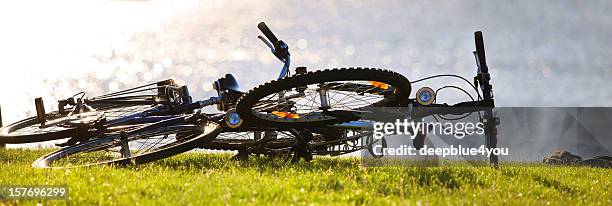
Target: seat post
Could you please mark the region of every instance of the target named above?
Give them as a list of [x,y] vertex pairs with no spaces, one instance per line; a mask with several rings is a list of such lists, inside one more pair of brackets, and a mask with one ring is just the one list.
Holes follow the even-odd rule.
[[[37,98],[35,98],[35,102],[37,117],[37,122],[42,126],[44,126],[46,121],[46,113],[44,108],[44,104],[41,96]],[[74,107],[76,107],[80,104],[76,104],[78,105]]]

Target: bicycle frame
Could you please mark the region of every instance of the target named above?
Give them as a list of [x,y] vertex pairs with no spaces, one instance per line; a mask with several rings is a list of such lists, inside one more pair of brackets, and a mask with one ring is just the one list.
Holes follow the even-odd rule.
[[278,79],[281,79],[289,75],[289,69],[291,60],[290,56],[287,56],[287,58],[284,62],[284,64],[282,68],[279,76]]

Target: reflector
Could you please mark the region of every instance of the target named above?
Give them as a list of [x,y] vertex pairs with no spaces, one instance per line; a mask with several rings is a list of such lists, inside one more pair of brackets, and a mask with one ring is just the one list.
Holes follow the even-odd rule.
[[297,114],[293,114],[288,112],[278,111],[273,111],[272,114],[273,114],[280,117],[286,118],[290,118],[297,119],[301,117]]
[[387,84],[380,82],[374,81],[370,81],[371,84],[375,87],[382,89],[387,89],[389,88],[388,84]]
[[417,89],[416,96],[417,102],[418,102],[423,105],[427,105],[432,104],[435,100],[435,93],[432,88],[427,87],[423,87],[418,90]]

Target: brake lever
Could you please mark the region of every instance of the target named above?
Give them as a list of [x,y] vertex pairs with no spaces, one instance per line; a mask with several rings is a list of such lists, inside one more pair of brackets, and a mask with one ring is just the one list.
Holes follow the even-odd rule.
[[275,50],[273,45],[266,39],[260,35],[259,34],[258,38],[271,49],[272,53],[275,53]]

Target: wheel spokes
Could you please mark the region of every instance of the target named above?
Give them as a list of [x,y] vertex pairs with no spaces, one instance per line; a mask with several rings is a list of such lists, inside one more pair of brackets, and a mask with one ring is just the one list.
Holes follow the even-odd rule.
[[[329,82],[318,84],[307,85],[301,96],[289,99],[282,99],[278,92],[267,96],[261,101],[253,107],[253,111],[262,115],[271,114],[276,118],[297,119],[307,117],[334,118],[332,117],[324,117],[323,112],[327,110],[355,110],[372,104],[380,101],[386,97],[377,90],[389,90],[390,86],[382,82],[368,81],[339,81],[335,82]],[[296,92],[292,90],[284,91],[284,95],[295,95]]]

